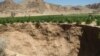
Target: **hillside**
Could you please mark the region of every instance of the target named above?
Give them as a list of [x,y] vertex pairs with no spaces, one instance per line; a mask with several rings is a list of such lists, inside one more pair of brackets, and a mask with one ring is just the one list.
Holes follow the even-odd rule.
[[[20,4],[16,4],[13,0],[6,0],[0,3],[1,9],[0,7],[1,10],[5,9],[8,10],[12,10],[17,9],[15,10],[20,9],[26,9],[27,10],[32,9],[29,11],[33,12],[31,11],[35,12],[33,11],[35,10],[40,13],[41,12],[45,11],[46,10],[52,10],[56,11],[57,10],[58,11],[62,9],[66,9],[66,8],[61,6],[55,5],[51,4],[53,5],[49,4],[47,4],[42,0],[35,0],[37,1],[33,0],[25,0],[21,3]],[[50,9],[47,7],[50,6]],[[19,7],[20,7],[20,8],[19,9]],[[42,9],[41,10],[41,8],[42,8]]]
[[87,5],[88,8],[95,9],[100,9],[100,3],[93,3],[95,4],[91,4]]
[[7,16],[11,16],[11,14],[12,12],[16,14],[16,16],[27,16],[31,15],[29,16],[38,15],[48,15],[63,14],[77,14],[84,13],[82,14],[86,13],[84,14],[88,13],[92,13],[93,11],[94,10],[85,6],[64,6],[48,3],[47,3],[43,0],[22,0],[24,1],[20,3],[16,3],[12,0],[5,0],[2,2],[0,2],[0,15],[5,16],[6,15]]

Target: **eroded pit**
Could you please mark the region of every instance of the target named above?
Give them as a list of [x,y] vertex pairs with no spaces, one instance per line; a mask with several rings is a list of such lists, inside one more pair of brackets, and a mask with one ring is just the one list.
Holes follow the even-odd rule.
[[[76,25],[59,24],[53,24],[47,23],[41,24],[43,23],[39,24],[25,23],[14,23],[16,24],[12,24],[2,25],[0,27],[0,38],[3,38],[4,39],[6,43],[6,47],[4,49],[5,55],[8,56],[100,56],[100,28],[88,26]],[[2,46],[2,44],[0,44],[1,45]],[[0,47],[1,49],[2,47]]]

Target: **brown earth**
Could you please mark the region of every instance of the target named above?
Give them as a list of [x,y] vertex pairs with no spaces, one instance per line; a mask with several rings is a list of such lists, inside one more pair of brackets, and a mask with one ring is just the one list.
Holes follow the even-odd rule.
[[99,45],[100,41],[99,36],[100,32],[100,28],[88,26],[71,25],[63,24],[55,24],[45,23],[37,24],[33,23],[35,24],[29,23],[16,23],[12,24],[8,24],[4,26],[5,25],[2,25],[0,26],[0,46],[4,46],[1,43],[4,41],[1,41],[2,39],[6,40],[4,42],[6,42],[6,46],[7,47],[3,48],[5,52],[5,55],[8,56],[100,56],[100,43]]

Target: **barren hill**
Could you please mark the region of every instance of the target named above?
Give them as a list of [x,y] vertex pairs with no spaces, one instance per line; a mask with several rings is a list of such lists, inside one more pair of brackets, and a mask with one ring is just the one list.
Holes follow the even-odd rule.
[[90,8],[93,9],[99,9],[100,7],[100,3],[93,3],[95,4],[90,4],[86,6]]
[[18,8],[18,5],[17,4],[12,1],[14,0],[6,0],[0,3],[0,11],[6,10],[10,10],[13,9],[13,10]]
[[[16,4],[13,0],[6,0],[0,3],[0,9],[3,10],[3,9],[10,10],[17,9],[15,10],[20,9],[28,9],[26,10],[31,9],[30,11],[33,10],[37,10],[39,13],[44,11],[45,10],[50,10],[47,5],[47,4],[44,4],[46,3],[42,0],[25,0],[21,3],[20,4]],[[58,11],[62,9],[66,9],[67,8],[55,5],[51,4],[53,5],[49,4],[48,5],[49,5],[51,9],[56,11],[57,10]],[[20,8],[19,9],[19,7],[20,7]]]
[[11,12],[17,13],[15,14],[18,16],[26,16],[24,15],[28,16],[26,15],[32,15],[33,17],[34,13],[36,13],[44,15],[48,15],[49,13],[49,15],[54,14],[74,14],[78,13],[76,14],[83,13],[92,13],[94,9],[89,8],[85,6],[80,6],[82,7],[76,6],[70,6],[72,7],[68,6],[70,7],[66,6],[63,6],[49,3],[47,3],[43,0],[23,0],[23,2],[19,3],[15,3],[14,0],[5,0],[2,2],[0,2],[0,12],[1,10],[0,15],[4,15],[8,16],[6,15],[10,16]]

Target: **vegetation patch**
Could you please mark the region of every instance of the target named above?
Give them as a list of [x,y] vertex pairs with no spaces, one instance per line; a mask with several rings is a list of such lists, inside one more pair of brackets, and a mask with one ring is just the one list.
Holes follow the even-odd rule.
[[81,24],[83,22],[87,22],[85,23],[89,24],[96,20],[97,22],[96,21],[97,25],[100,25],[100,15],[90,15],[92,16],[88,15],[47,15],[45,16],[29,16],[25,17],[27,16],[23,17],[10,17],[0,18],[0,24],[12,23],[19,22],[23,23],[26,22],[34,22],[32,23],[36,22],[38,23],[42,22],[40,23],[46,22],[59,23],[71,23],[76,22],[77,24]]

